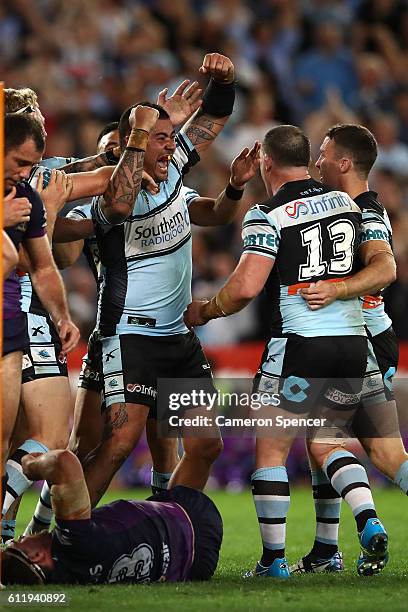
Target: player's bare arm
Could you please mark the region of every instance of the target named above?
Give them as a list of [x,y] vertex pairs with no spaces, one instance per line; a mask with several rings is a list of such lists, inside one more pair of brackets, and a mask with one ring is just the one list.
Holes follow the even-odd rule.
[[181,132],[186,134],[199,153],[208,148],[222,130],[232,112],[235,98],[234,74],[234,66],[229,58],[218,53],[211,53],[205,55],[202,65],[199,70],[201,74],[207,74],[211,79],[203,95],[203,102],[201,106],[183,128]]
[[56,450],[41,454],[37,453],[28,454],[23,458],[22,463],[24,474],[31,480],[46,480],[51,487],[51,499],[54,512],[57,519],[68,520],[79,520],[90,519],[91,513],[90,500],[81,465],[77,457],[70,450]]
[[154,128],[159,114],[155,108],[139,106],[132,109],[129,119],[131,133],[125,150],[110,180],[101,205],[102,212],[110,223],[122,223],[131,213],[137,196],[141,187],[144,157],[150,132]]
[[82,240],[95,234],[95,231],[93,221],[90,219],[75,219],[63,217],[58,217],[56,220],[53,237],[53,243],[67,243],[79,240]]
[[110,166],[114,166],[118,163],[120,156],[120,147],[116,146],[102,153],[74,161],[61,167],[60,169],[67,173],[73,174],[75,173],[92,171],[102,167]]
[[108,186],[115,168],[112,166],[108,166],[89,172],[80,172],[75,174],[69,175],[72,179],[73,185],[71,193],[68,201],[72,201],[83,198],[91,198],[91,197],[104,194]]
[[191,222],[200,226],[217,226],[231,222],[235,217],[239,209],[238,203],[243,195],[246,183],[254,177],[259,167],[260,161],[260,143],[256,142],[252,148],[244,148],[234,160],[231,165],[231,173],[228,186],[221,193],[216,199],[206,198],[197,198],[189,205],[189,213]]
[[300,293],[307,302],[310,310],[317,310],[326,306],[338,299],[344,300],[366,295],[374,295],[396,280],[396,264],[392,250],[387,242],[380,240],[371,240],[362,244],[359,249],[359,255],[365,267],[350,278],[337,282],[320,281],[313,283],[307,288],[302,289]]
[[77,240],[75,241],[71,241],[64,243],[53,243],[52,247],[53,255],[56,264],[59,270],[65,269],[72,266],[79,258],[83,250],[84,246],[84,240]]
[[18,254],[16,249],[13,243],[7,234],[3,229],[2,238],[3,242],[2,243],[3,269],[3,273],[4,279],[8,277],[11,272],[16,266],[18,262]]
[[94,225],[92,220],[88,219],[75,219],[64,217],[58,217],[54,229],[52,248],[54,259],[59,269],[64,269],[73,265],[81,255],[84,245],[84,239],[94,235]]
[[240,311],[254,299],[260,292],[264,286],[268,277],[272,270],[274,263],[274,259],[258,255],[244,253],[241,257],[239,263],[227,282],[214,297],[209,300],[194,300],[188,307],[184,316],[184,320],[187,327],[191,328],[197,326],[203,325],[212,319],[228,316]]
[[80,338],[79,330],[72,321],[69,313],[65,291],[61,276],[58,271],[54,262],[47,237],[44,236],[39,238],[34,238],[26,240],[24,244],[29,260],[30,274],[32,283],[43,305],[54,321],[58,330],[62,343],[62,352],[67,353],[74,349]]

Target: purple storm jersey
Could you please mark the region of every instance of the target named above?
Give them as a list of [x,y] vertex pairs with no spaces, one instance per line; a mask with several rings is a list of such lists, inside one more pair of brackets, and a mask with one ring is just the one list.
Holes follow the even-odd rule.
[[[25,240],[44,236],[46,232],[46,217],[44,207],[41,199],[39,195],[27,182],[24,181],[17,184],[16,189],[16,198],[26,197],[30,202],[32,207],[29,221],[9,228],[5,230],[18,251],[21,242]],[[18,318],[21,314],[21,293],[19,280],[15,269],[4,282],[3,297],[3,320]]]
[[194,557],[194,531],[188,515],[179,504],[172,502],[136,501],[120,500],[93,510],[90,519],[82,520],[57,520],[52,541],[52,556],[55,566],[49,581],[55,583],[137,583],[159,581],[184,581],[188,576]]

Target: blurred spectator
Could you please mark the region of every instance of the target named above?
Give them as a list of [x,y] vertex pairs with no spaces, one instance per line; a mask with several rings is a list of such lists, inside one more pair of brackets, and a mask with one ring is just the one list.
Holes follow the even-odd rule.
[[377,116],[372,123],[372,129],[378,144],[378,156],[374,168],[390,170],[404,177],[408,177],[408,146],[398,140],[399,129],[398,120],[394,115],[388,114],[383,114]]
[[397,173],[387,169],[374,169],[372,176],[372,186],[381,196],[381,201],[384,205],[388,213],[393,230],[393,247],[397,260],[401,257],[408,255],[408,244],[407,240],[408,230],[408,203],[406,199],[406,193],[404,190],[403,183]]
[[403,88],[402,88],[396,93],[395,98],[395,107],[399,121],[399,140],[408,146],[408,86]]
[[361,53],[357,59],[357,69],[359,85],[353,105],[356,112],[359,113],[361,120],[365,123],[374,118],[377,114],[391,110],[393,101],[393,95],[395,91],[395,84],[389,74],[387,64],[381,55],[372,53]]
[[275,102],[272,91],[263,88],[257,88],[252,91],[247,102],[247,109],[246,114],[242,121],[233,131],[229,130],[226,134],[221,134],[215,143],[215,147],[219,155],[221,160],[227,164],[240,153],[241,150],[246,147],[252,147],[255,141],[262,141],[266,133],[277,124],[275,118]]
[[295,65],[294,76],[299,97],[296,101],[295,108],[303,120],[308,113],[319,109],[325,102],[327,90],[335,88],[339,91],[342,99],[347,105],[351,105],[356,96],[357,88],[356,71],[352,55],[346,46],[343,33],[339,25],[334,22],[329,21],[316,26],[314,34],[314,47],[298,57]]
[[408,319],[407,315],[408,293],[408,254],[398,259],[398,276],[397,281],[386,290],[385,295],[385,299],[386,309],[393,322],[393,327],[398,337],[404,340],[408,340]]

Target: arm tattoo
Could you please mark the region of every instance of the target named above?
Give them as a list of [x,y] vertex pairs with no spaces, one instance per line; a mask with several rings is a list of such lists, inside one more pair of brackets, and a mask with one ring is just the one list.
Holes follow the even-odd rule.
[[108,408],[107,411],[105,425],[103,435],[103,439],[106,440],[112,437],[115,430],[121,429],[128,421],[128,415],[125,403],[121,403],[117,405],[116,411],[113,406]]
[[81,159],[66,165],[58,169],[60,169],[67,173],[74,173],[92,171],[101,167],[105,166],[110,165],[106,157],[105,153],[100,154]]
[[224,125],[224,122],[216,122],[214,118],[206,114],[198,112],[186,129],[186,134],[194,146],[196,146],[204,142],[210,142],[214,140],[222,129]]
[[129,207],[128,215],[132,210],[137,196],[140,190],[142,178],[145,151],[125,150],[111,178],[107,189],[104,195],[104,207],[106,213],[110,207],[117,205],[125,205]]

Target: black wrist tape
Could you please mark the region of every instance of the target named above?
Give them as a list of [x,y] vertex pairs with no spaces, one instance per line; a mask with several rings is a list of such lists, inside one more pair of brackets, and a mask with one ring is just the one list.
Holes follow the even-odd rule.
[[108,165],[115,165],[117,164],[119,160],[114,154],[113,149],[109,149],[105,152],[105,156],[108,162]]
[[243,195],[244,191],[244,189],[237,189],[232,186],[231,183],[228,183],[227,188],[226,186],[225,193],[226,197],[232,200],[236,200],[237,201],[241,199]]
[[203,95],[203,102],[201,108],[203,112],[214,117],[224,117],[232,114],[235,98],[235,82],[229,83],[220,83],[211,78]]

